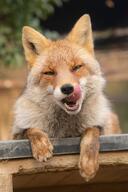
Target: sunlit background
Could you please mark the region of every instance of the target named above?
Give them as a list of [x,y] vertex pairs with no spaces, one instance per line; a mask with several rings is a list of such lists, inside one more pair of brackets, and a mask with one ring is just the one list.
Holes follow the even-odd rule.
[[23,51],[21,41],[21,33],[23,25],[28,25],[33,27],[43,33],[50,38],[55,39],[63,36],[69,32],[73,25],[80,16],[86,13],[90,14],[93,28],[95,45],[96,56],[100,63],[104,74],[108,81],[105,92],[112,102],[113,108],[119,115],[122,130],[127,133],[128,129],[128,1],[126,0],[54,0],[5,0],[1,0],[0,3],[0,139],[9,139],[13,116],[12,109],[14,103],[24,86],[27,72],[27,70],[23,55]]

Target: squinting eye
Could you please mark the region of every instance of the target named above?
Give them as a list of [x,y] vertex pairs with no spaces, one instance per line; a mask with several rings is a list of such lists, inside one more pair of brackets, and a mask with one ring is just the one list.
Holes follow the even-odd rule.
[[43,72],[44,75],[52,76],[56,74],[54,71],[46,71],[48,72]]
[[82,63],[81,65],[77,65],[72,68],[72,71],[76,71],[80,69],[83,65]]

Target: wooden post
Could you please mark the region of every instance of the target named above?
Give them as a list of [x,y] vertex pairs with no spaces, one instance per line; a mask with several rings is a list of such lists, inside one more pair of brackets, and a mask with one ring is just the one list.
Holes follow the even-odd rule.
[[0,192],[13,192],[13,186],[12,179],[12,175],[4,174],[0,174]]

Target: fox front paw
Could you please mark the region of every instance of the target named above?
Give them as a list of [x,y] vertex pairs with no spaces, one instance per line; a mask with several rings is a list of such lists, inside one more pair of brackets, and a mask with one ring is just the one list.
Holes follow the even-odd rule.
[[47,135],[48,134],[43,133],[39,133],[32,137],[30,143],[31,141],[32,153],[34,158],[40,162],[47,161],[51,156],[52,158],[53,152],[53,147]]
[[80,145],[80,157],[78,166],[79,166],[81,176],[87,181],[88,181],[93,178],[96,174],[97,171],[99,167],[99,151],[100,145],[99,140],[100,132],[99,128],[95,127],[91,127],[93,128],[87,128],[82,138]]
[[84,154],[86,155],[81,155],[80,158],[78,166],[79,166],[80,174],[87,182],[93,178],[94,178],[96,174],[99,167],[98,158],[93,158],[92,159],[91,154]]

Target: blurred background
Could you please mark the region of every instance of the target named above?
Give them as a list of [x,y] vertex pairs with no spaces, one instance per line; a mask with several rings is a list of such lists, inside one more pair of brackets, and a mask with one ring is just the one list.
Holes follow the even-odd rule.
[[73,25],[80,16],[86,13],[90,14],[92,22],[94,37],[96,56],[100,63],[104,74],[108,81],[107,86],[105,91],[108,98],[113,102],[113,108],[119,115],[122,129],[124,133],[128,131],[128,0],[77,0],[29,0],[1,0],[0,3],[0,139],[3,140],[9,139],[13,116],[13,104],[23,88],[25,83],[27,72],[27,68],[25,63],[21,41],[21,33],[23,25],[28,25],[33,27],[41,32],[50,38],[55,39],[63,36],[69,32]]

